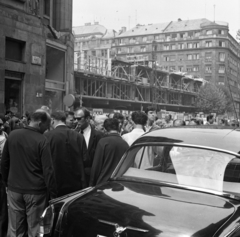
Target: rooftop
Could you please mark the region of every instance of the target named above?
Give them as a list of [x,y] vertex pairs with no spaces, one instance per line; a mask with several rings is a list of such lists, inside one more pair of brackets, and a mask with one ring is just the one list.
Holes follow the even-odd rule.
[[209,24],[213,25],[212,24],[225,27],[229,25],[225,22],[213,22],[205,18],[201,18],[203,19],[183,20],[179,19],[178,21],[174,21],[163,23],[154,24],[148,25],[138,25],[135,27],[123,33],[116,37],[117,38],[118,38],[141,35],[148,35],[164,33],[178,32],[182,32],[194,30],[198,30],[202,29],[202,27],[207,25]]
[[104,26],[97,24],[92,24],[94,25],[86,24],[88,25],[73,27],[73,34],[76,36],[86,36],[96,34],[104,35],[107,31],[107,30]]

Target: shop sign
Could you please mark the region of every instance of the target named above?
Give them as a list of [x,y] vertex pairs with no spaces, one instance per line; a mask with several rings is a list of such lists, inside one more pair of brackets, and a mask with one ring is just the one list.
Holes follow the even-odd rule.
[[95,115],[103,115],[103,109],[93,109],[92,114]]

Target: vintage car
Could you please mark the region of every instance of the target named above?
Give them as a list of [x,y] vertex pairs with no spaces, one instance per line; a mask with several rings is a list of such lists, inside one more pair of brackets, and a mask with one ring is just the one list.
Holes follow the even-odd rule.
[[120,236],[129,237],[151,237],[155,236],[166,237],[187,237],[191,236],[202,237],[218,236],[225,237],[233,237],[240,236],[240,129],[197,127],[187,126],[183,128],[169,128],[157,130],[147,133],[138,139],[129,149],[122,158],[108,182],[95,187],[88,188],[51,201],[49,206],[42,215],[39,236],[100,237]]

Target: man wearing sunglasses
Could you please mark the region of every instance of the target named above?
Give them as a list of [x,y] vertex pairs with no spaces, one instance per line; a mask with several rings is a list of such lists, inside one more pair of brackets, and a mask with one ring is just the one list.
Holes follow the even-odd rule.
[[88,152],[88,156],[87,160],[84,160],[84,164],[86,177],[87,183],[89,183],[91,170],[95,153],[96,148],[99,141],[102,138],[104,134],[100,131],[95,130],[90,124],[90,111],[83,107],[76,110],[74,116],[75,114],[75,118],[77,121],[77,126],[75,131],[82,133],[86,142]]

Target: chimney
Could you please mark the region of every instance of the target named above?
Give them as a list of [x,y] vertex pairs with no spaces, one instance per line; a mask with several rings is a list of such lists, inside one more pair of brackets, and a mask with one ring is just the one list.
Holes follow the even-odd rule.
[[121,33],[122,33],[126,32],[127,28],[126,27],[122,27],[121,29]]
[[182,21],[181,18],[178,18],[178,22]]
[[85,23],[85,26],[90,26],[91,24],[91,22],[87,23]]

